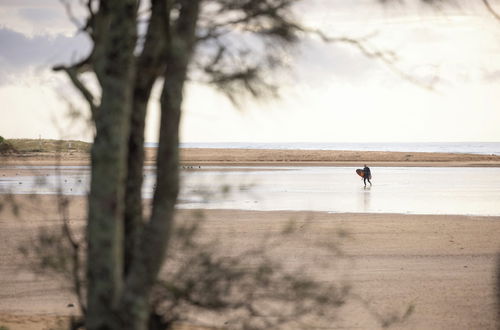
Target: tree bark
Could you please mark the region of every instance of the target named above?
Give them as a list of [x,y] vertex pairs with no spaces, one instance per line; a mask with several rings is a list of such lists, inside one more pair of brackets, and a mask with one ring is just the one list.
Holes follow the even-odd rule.
[[190,58],[193,52],[195,40],[195,31],[199,10],[200,1],[188,0],[183,0],[178,19],[171,32],[167,34],[165,43],[170,44],[166,53],[166,65],[161,101],[160,137],[157,160],[157,185],[154,196],[150,221],[145,225],[140,242],[140,252],[133,259],[122,301],[123,310],[128,312],[123,315],[124,329],[145,329],[150,311],[149,300],[150,294],[164,260],[171,231],[179,187],[179,175],[178,171],[179,157],[179,126],[184,84],[186,79]]
[[88,263],[87,269],[88,285],[86,329],[116,329],[115,308],[121,292],[122,280],[123,226],[124,187],[126,171],[126,143],[128,138],[130,105],[134,72],[134,58],[133,53],[136,40],[136,19],[137,3],[133,0],[100,1],[99,15],[100,25],[107,30],[101,34],[95,45],[97,51],[93,60],[96,74],[102,89],[101,103],[96,112],[95,122],[96,134],[91,152],[92,162],[91,183],[88,208],[88,225],[87,229],[88,249]]
[[164,0],[153,0],[150,19],[144,47],[137,61],[137,73],[134,86],[132,109],[130,120],[130,134],[128,144],[127,178],[125,204],[125,240],[124,263],[124,275],[127,276],[134,256],[137,252],[138,244],[143,225],[143,216],[142,191],[144,164],[144,129],[148,103],[153,86],[164,66],[163,60],[160,55],[164,48],[163,34],[166,28],[165,19],[168,12],[169,3]]

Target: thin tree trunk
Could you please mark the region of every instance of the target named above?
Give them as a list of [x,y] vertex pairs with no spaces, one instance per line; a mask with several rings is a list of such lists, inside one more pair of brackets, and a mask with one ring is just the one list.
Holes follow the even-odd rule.
[[127,277],[135,252],[137,252],[138,244],[143,225],[143,209],[141,188],[143,183],[144,157],[144,131],[148,102],[154,84],[161,72],[163,65],[161,53],[164,48],[163,34],[166,28],[165,20],[168,10],[165,0],[153,0],[149,25],[143,50],[137,61],[137,73],[134,88],[128,147],[128,165],[125,204],[125,240],[124,263],[124,273]]
[[130,0],[100,1],[101,23],[107,25],[107,31],[96,44],[97,54],[95,60],[96,73],[102,89],[101,103],[95,116],[96,134],[91,153],[92,161],[91,183],[88,208],[88,225],[87,229],[88,249],[88,285],[86,329],[116,329],[115,307],[121,293],[122,277],[124,187],[126,171],[126,144],[128,135],[132,80],[134,76],[133,53],[136,36],[136,1]]
[[193,1],[183,0],[176,28],[173,29],[171,39],[166,41],[171,46],[167,52],[164,84],[161,99],[161,110],[160,133],[157,162],[157,186],[154,194],[151,219],[145,226],[140,240],[140,253],[134,257],[126,284],[122,301],[122,310],[127,312],[123,315],[124,329],[145,329],[150,311],[149,300],[150,294],[164,260],[170,235],[179,187],[179,175],[178,171],[179,157],[179,124],[181,113],[182,95],[190,58],[192,54],[195,40],[195,30],[199,9],[199,1]]

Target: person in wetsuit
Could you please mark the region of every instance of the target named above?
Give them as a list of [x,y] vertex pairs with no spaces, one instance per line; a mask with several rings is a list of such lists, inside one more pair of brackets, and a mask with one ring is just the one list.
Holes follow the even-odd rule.
[[371,178],[371,171],[369,167],[365,164],[363,169],[364,173],[363,180],[365,187],[366,185],[366,184],[367,179],[371,186],[372,184],[370,180]]

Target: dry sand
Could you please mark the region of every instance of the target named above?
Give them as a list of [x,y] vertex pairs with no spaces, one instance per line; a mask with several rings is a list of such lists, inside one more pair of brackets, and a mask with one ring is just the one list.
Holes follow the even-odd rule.
[[345,151],[323,150],[266,150],[232,149],[182,149],[181,158],[184,164],[201,165],[205,164],[212,165],[252,165],[299,165],[338,166],[359,166],[367,163],[371,166],[500,166],[500,156],[444,153],[393,152],[369,151]]
[[[500,167],[500,156],[488,155],[464,154],[393,152],[377,152],[309,150],[263,150],[241,149],[181,149],[181,165],[198,167],[209,166],[314,166],[344,166],[361,167],[365,164],[375,167],[387,166],[452,167]],[[44,175],[53,173],[53,169],[47,169],[43,167],[56,165],[75,166],[88,166],[90,162],[88,154],[75,152],[71,153],[39,153],[34,152],[23,154],[15,154],[8,156],[0,155],[0,176]],[[146,148],[146,164],[152,166],[155,162],[155,148]],[[11,166],[22,166],[16,168]]]
[[[407,306],[414,305],[415,311],[406,322],[395,327],[403,329],[496,329],[495,270],[496,254],[499,250],[500,217],[375,214],[330,214],[318,212],[265,212],[230,210],[204,210],[205,218],[203,236],[218,239],[225,245],[224,251],[232,254],[260,243],[266,235],[277,237],[292,222],[301,238],[274,252],[291,267],[302,268],[314,277],[324,281],[347,281],[353,288],[354,292],[369,302],[374,310],[385,315],[395,312],[403,312]],[[14,196],[21,213],[17,215],[7,202],[0,213],[0,239],[2,243],[0,273],[0,324],[12,329],[42,329],[57,328],[58,322],[66,322],[68,316],[77,314],[76,301],[67,285],[54,275],[35,274],[27,265],[27,261],[17,251],[18,246],[29,244],[41,228],[56,228],[58,217],[54,196]],[[379,329],[373,315],[354,298],[340,309],[339,320],[332,328]],[[70,215],[73,225],[82,226],[85,220],[85,199],[72,198]],[[310,247],[326,243],[334,243],[345,253],[341,257],[331,250],[318,250]],[[192,211],[180,211],[180,216],[190,217]],[[319,265],[331,265],[332,261],[336,268],[324,268]]]
[[[268,150],[246,149],[181,149],[181,164],[186,165],[270,165],[278,166],[283,165],[357,166],[358,167],[366,163],[372,166],[496,166],[500,166],[500,156],[488,155],[441,153],[357,151],[313,150]],[[53,165],[57,164],[70,165],[89,165],[89,155],[75,152],[56,155],[52,153],[38,153],[16,154],[9,156],[0,156],[0,165]],[[155,149],[146,147],[146,164],[153,164],[155,160]]]

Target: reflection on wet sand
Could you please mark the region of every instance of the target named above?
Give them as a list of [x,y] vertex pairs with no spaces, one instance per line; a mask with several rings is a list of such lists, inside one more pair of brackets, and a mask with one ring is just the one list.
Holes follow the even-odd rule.
[[[179,199],[179,207],[186,208],[264,210],[302,210],[335,212],[372,213],[447,214],[500,215],[500,168],[441,168],[419,167],[385,167],[376,169],[377,179],[372,186],[363,187],[363,183],[351,167],[236,167],[226,167],[205,167],[201,170],[187,170],[182,173],[182,190]],[[37,175],[29,175],[0,178],[0,190],[17,194],[55,194],[59,190],[66,195],[85,195],[88,189],[89,173],[88,168],[60,168],[61,176],[53,175],[44,176],[43,184]],[[146,170],[142,195],[146,198],[151,198],[155,179],[153,171]]]
[[364,213],[365,213],[369,212],[370,208],[370,192],[372,187],[371,185],[369,186],[364,186],[363,189],[363,209]]

